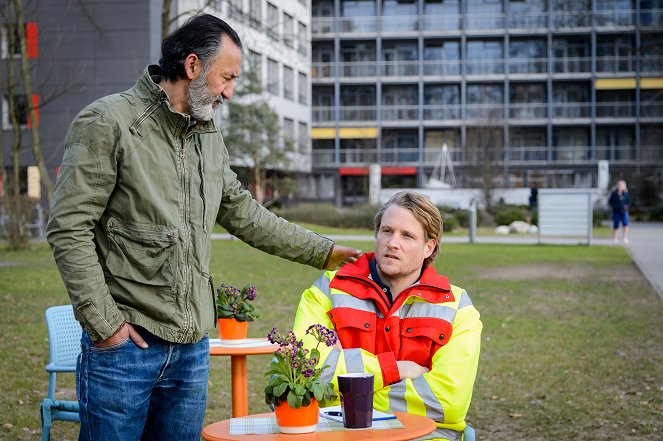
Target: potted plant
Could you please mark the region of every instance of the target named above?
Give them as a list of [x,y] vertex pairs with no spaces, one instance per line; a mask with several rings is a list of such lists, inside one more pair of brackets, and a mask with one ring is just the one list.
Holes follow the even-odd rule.
[[279,345],[265,375],[268,380],[268,384],[265,388],[265,400],[268,405],[273,405],[279,430],[284,433],[305,433],[315,431],[318,420],[319,403],[337,399],[333,384],[321,380],[321,374],[328,366],[317,367],[320,361],[320,353],[317,348],[322,342],[329,346],[333,346],[337,339],[337,334],[321,325],[317,324],[308,328],[306,333],[314,336],[318,342],[315,348],[311,350],[303,348],[303,344],[291,330],[283,337],[275,327],[268,335],[268,340],[272,343]]
[[245,341],[248,334],[248,322],[255,320],[259,315],[251,302],[256,299],[257,294],[256,287],[249,284],[240,289],[230,285],[221,284],[220,288],[217,289],[217,313],[220,338],[224,343],[235,344]]

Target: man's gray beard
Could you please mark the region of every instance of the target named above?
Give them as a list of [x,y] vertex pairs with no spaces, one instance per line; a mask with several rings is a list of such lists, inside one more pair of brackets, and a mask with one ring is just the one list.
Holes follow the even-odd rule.
[[215,99],[209,92],[206,82],[206,75],[201,74],[189,84],[188,93],[189,111],[192,118],[196,120],[207,121],[211,120],[213,118],[215,110],[213,106]]

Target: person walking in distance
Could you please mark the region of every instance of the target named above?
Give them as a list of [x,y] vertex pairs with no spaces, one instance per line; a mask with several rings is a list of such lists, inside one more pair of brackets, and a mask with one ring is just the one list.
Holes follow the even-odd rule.
[[625,244],[629,243],[628,235],[629,229],[629,215],[630,197],[625,180],[619,180],[610,195],[609,200],[609,204],[612,210],[613,229],[612,234],[613,242],[619,243],[618,233],[621,224],[623,228],[622,240]]

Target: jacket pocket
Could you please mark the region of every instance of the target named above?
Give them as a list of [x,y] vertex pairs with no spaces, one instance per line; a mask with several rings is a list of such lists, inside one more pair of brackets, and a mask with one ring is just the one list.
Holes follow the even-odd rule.
[[375,313],[348,308],[334,308],[327,313],[330,319],[334,325],[340,341],[344,349],[357,348],[361,348],[375,354],[376,342],[376,325],[377,321]]
[[174,290],[176,285],[177,273],[177,230],[149,224],[131,225],[123,224],[115,219],[110,219],[107,225],[109,240],[109,250],[106,260],[106,265],[112,276],[127,279],[148,285],[169,287]]
[[401,325],[401,343],[400,352],[398,355],[398,360],[411,360],[423,366],[430,368],[432,358],[436,351],[447,343],[451,337],[453,328],[450,323],[440,319],[420,318],[407,318],[402,320]]

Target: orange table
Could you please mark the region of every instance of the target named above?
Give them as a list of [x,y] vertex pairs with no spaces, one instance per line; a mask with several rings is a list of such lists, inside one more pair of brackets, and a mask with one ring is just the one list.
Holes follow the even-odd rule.
[[247,355],[257,355],[270,354],[274,352],[279,345],[270,344],[266,338],[249,338],[246,345],[214,345],[210,344],[210,356],[231,356],[231,383],[232,405],[232,417],[239,417],[248,415],[248,391],[247,368]]
[[[229,435],[230,425],[230,420],[224,420],[206,426],[202,432],[202,439],[209,441],[288,441],[368,441],[372,440],[389,441],[400,441],[411,440],[432,433],[436,428],[435,422],[431,419],[426,417],[399,412],[394,412],[405,428],[370,430],[347,430],[324,432],[315,432],[304,434],[281,434]],[[268,416],[272,414],[268,413],[254,416]]]

